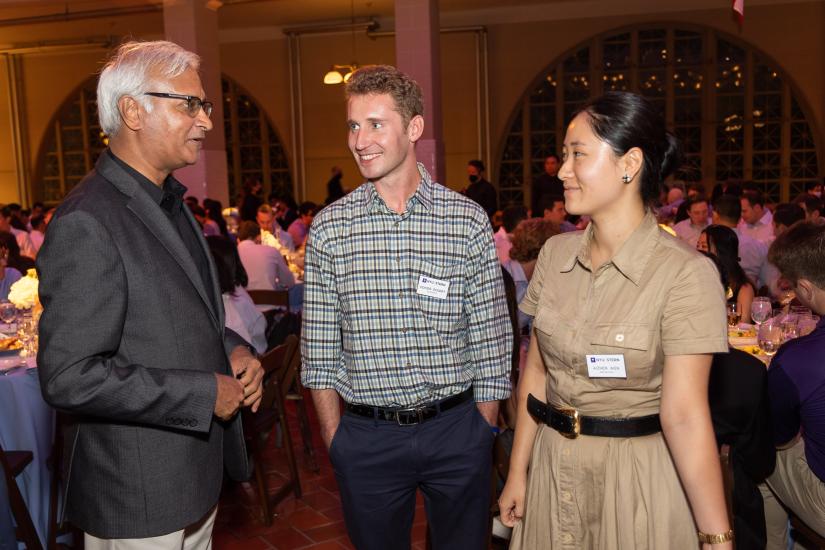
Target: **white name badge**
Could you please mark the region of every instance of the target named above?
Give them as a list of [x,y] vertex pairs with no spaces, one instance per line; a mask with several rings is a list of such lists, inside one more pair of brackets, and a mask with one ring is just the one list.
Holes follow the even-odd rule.
[[620,354],[608,354],[606,355],[586,355],[586,360],[588,369],[588,373],[591,378],[627,378],[624,356]]
[[450,282],[427,277],[422,275],[419,278],[418,286],[416,291],[418,294],[440,299],[445,299],[447,298]]

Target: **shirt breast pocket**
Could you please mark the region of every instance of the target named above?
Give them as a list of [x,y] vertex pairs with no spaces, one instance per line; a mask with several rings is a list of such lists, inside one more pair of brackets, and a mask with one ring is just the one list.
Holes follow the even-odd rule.
[[568,364],[564,351],[568,351],[570,332],[570,326],[560,314],[546,306],[539,305],[533,323],[534,335],[543,358],[551,358],[556,365]]
[[422,260],[413,262],[410,274],[414,302],[430,325],[440,332],[452,332],[465,323],[463,312],[464,294],[464,281],[462,265],[458,263],[446,265],[435,264]]
[[652,325],[645,323],[604,323],[595,325],[591,333],[589,354],[600,355],[619,354],[624,356],[625,367],[627,374],[627,382],[648,380],[655,357],[655,352],[652,348],[654,335]]

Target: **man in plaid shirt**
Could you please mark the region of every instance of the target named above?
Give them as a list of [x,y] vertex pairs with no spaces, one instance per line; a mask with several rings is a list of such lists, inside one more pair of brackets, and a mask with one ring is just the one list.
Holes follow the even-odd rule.
[[[358,550],[408,549],[417,488],[423,492],[434,549],[484,549],[490,499],[491,452],[499,400],[509,396],[511,328],[489,220],[483,210],[470,200],[434,182],[415,156],[415,144],[424,131],[423,100],[419,84],[391,66],[375,66],[359,69],[347,83],[348,144],[366,183],[320,212],[310,228],[305,261],[305,297],[302,337],[302,381],[312,392],[324,438],[339,484],[349,536]],[[346,403],[346,414],[340,415],[339,394]]]

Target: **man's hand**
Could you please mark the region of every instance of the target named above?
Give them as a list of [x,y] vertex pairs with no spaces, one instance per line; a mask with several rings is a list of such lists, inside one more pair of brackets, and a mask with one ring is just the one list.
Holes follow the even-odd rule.
[[217,394],[214,412],[216,416],[223,420],[228,420],[235,415],[243,402],[244,394],[244,389],[240,382],[232,377],[215,373],[217,384]]
[[233,373],[239,380],[243,388],[243,402],[242,406],[246,407],[251,405],[251,409],[254,414],[258,410],[262,396],[262,383],[264,375],[264,371],[259,360],[253,356],[247,347],[243,346],[237,346],[232,352],[230,356],[230,363]]
[[477,402],[476,405],[484,419],[492,426],[497,426],[498,422],[499,401],[487,401],[485,402]]

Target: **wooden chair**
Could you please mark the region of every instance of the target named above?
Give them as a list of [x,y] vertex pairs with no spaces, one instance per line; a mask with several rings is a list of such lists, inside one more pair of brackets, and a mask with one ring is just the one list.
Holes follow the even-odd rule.
[[300,351],[297,347],[298,336],[290,335],[287,340],[293,339],[296,343],[296,351],[288,368],[285,372],[282,381],[282,387],[285,391],[284,398],[285,400],[294,402],[303,444],[303,450],[307,468],[317,473],[321,470],[316,459],[306,400],[304,396],[304,389],[300,381],[300,374],[301,360]]
[[0,465],[3,471],[12,514],[17,525],[16,534],[18,540],[24,543],[29,550],[42,550],[42,546],[26,504],[16,482],[16,478],[33,459],[33,453],[29,451],[4,451],[0,446]]
[[[285,391],[282,383],[297,353],[297,337],[292,336],[288,341],[272,350],[261,357],[261,362],[265,372],[262,400],[258,412],[253,414],[247,409],[243,411],[245,428],[253,461],[259,502],[262,508],[264,522],[268,527],[272,521],[272,512],[276,505],[292,491],[297,499],[301,497],[300,480],[285,409]],[[289,469],[289,479],[273,496],[269,495],[263,464],[266,444],[276,426],[280,428]]]
[[288,290],[246,290],[255,304],[289,308],[289,294]]

